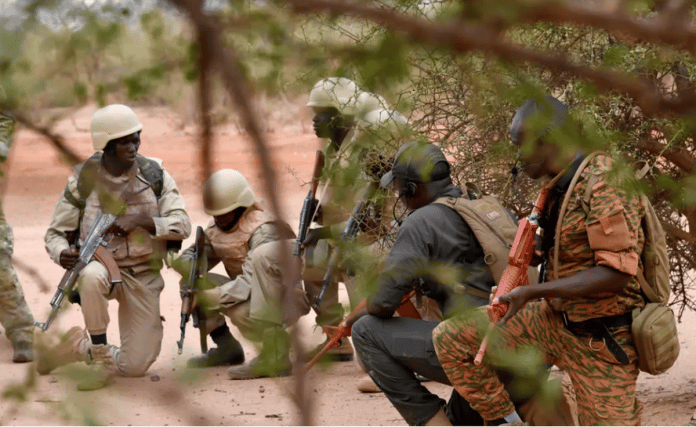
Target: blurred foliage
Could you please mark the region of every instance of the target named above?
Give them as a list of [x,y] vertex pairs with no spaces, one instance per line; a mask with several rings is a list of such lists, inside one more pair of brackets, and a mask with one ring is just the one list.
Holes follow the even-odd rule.
[[[485,191],[496,194],[520,217],[527,215],[539,185],[520,175],[513,184],[508,173],[515,151],[508,142],[508,126],[515,109],[527,99],[549,93],[570,104],[578,132],[568,136],[569,147],[580,146],[587,152],[600,148],[628,158],[626,164],[642,160],[651,165],[647,183],[654,203],[664,222],[683,232],[669,234],[676,305],[693,309],[695,231],[696,219],[694,180],[694,117],[668,114],[646,117],[633,98],[599,89],[593,81],[528,63],[512,64],[474,49],[468,54],[455,53],[446,43],[424,45],[362,18],[305,11],[298,15],[284,2],[239,0],[226,2],[206,2],[206,11],[216,17],[223,30],[223,44],[237,51],[236,59],[257,99],[294,99],[305,94],[317,80],[331,75],[353,78],[362,89],[383,95],[391,107],[409,116],[411,127],[423,138],[441,145],[451,159],[457,182],[472,181]],[[199,50],[192,27],[183,14],[167,3],[106,1],[89,5],[67,1],[24,1],[23,25],[9,25],[6,18],[0,32],[0,82],[6,93],[3,105],[29,111],[55,107],[77,107],[92,102],[102,105],[113,102],[169,105],[191,118],[198,116],[191,101],[195,96]],[[493,7],[487,2],[466,2],[399,0],[376,0],[360,3],[426,22],[498,26],[503,40],[513,45],[551,53],[600,70],[614,70],[655,83],[663,95],[675,97],[692,92],[696,62],[691,55],[668,45],[622,37],[597,28],[546,23],[519,24],[526,11],[524,3],[504,2]],[[226,121],[232,109],[219,80],[213,81],[215,123]],[[652,18],[658,5],[642,1],[628,1],[627,12]],[[345,182],[351,183],[356,173],[349,173]]]
[[[696,258],[696,121],[693,115],[662,112],[647,117],[632,97],[603,89],[598,82],[530,63],[512,63],[485,52],[484,46],[473,46],[468,53],[455,52],[446,39],[429,45],[361,18],[302,9],[296,14],[287,2],[232,0],[206,3],[206,12],[215,17],[223,30],[223,45],[237,52],[234,56],[257,100],[303,99],[316,81],[329,76],[351,77],[363,90],[381,94],[390,106],[408,117],[416,137],[440,144],[451,160],[456,183],[473,182],[485,191],[497,195],[519,218],[528,215],[540,186],[521,174],[513,181],[509,173],[516,151],[509,143],[509,124],[516,109],[527,99],[551,94],[571,106],[574,128],[564,135],[568,151],[580,146],[586,153],[601,148],[622,159],[616,166],[624,169],[642,160],[651,167],[644,184],[664,224],[668,226],[674,303],[681,313],[685,308],[696,309],[694,298]],[[0,18],[0,83],[6,91],[0,106],[25,111],[116,102],[168,105],[194,118],[199,51],[194,28],[184,15],[169,4],[139,1],[83,3],[25,0],[21,26]],[[558,56],[597,70],[612,70],[656,84],[663,96],[674,98],[693,94],[696,64],[692,54],[652,39],[639,40],[591,27],[526,20],[526,13],[536,2],[503,2],[424,0],[369,0],[354,3],[439,25],[462,23],[498,29],[500,39],[508,44]],[[388,166],[396,145],[387,143],[371,154],[359,149],[348,155],[350,165],[335,178],[350,190],[361,172],[376,164]],[[380,268],[376,258],[361,245],[346,244],[347,257],[366,267],[360,286],[368,290]],[[372,208],[382,236],[394,236],[393,203],[382,192],[381,201]],[[631,17],[651,18],[659,14],[661,2],[631,0],[622,3]],[[214,107],[220,123],[235,110],[219,79],[213,81]],[[350,212],[354,198],[339,195]],[[376,249],[382,253],[389,247],[388,239]],[[685,19],[692,22],[693,8],[687,10]]]

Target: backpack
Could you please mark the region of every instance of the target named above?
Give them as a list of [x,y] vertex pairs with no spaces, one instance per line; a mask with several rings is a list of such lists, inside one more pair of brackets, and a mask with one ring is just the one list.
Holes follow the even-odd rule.
[[[496,284],[498,284],[508,264],[509,253],[518,230],[518,225],[511,214],[500,202],[496,197],[481,193],[474,184],[468,183],[466,185],[469,194],[477,194],[477,198],[471,198],[464,196],[458,198],[448,197],[439,198],[434,202],[446,205],[458,212],[473,232],[477,240],[483,249],[485,256],[485,261],[491,272]],[[537,268],[529,266],[528,271],[528,283],[532,284],[537,283]]]
[[[673,365],[679,355],[679,343],[674,313],[667,305],[671,293],[669,259],[667,251],[666,235],[651,203],[646,195],[641,194],[641,203],[645,208],[645,215],[642,222],[645,238],[644,247],[641,254],[642,268],[636,276],[647,304],[642,309],[633,310],[632,334],[638,355],[640,370],[655,375],[663,373]],[[554,253],[554,277],[557,277],[558,259],[558,246],[562,221],[573,190],[581,174],[591,160],[603,152],[594,152],[586,157],[578,169],[571,182],[563,201],[556,230]],[[590,174],[584,195],[578,200],[584,211],[589,213],[592,189],[607,168],[598,168]],[[639,179],[644,177],[648,169],[646,165],[634,175]]]

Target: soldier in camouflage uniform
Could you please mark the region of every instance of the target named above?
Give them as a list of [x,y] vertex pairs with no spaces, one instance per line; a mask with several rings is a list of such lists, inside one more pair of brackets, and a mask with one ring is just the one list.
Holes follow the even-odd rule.
[[[11,262],[14,243],[13,230],[6,220],[2,208],[2,201],[0,201],[0,320],[13,347],[14,351],[12,360],[16,363],[25,363],[33,360],[33,339],[34,319],[25,299],[21,285]],[[13,120],[0,112],[0,165],[7,159],[12,141]],[[3,172],[0,168],[0,180]]]
[[[492,423],[520,421],[508,395],[492,368],[503,362],[505,358],[496,350],[500,348],[515,350],[530,346],[539,351],[542,362],[555,365],[568,372],[577,396],[578,418],[581,425],[640,425],[641,403],[637,400],[635,390],[639,367],[630,327],[632,310],[644,305],[636,275],[641,265],[640,256],[644,243],[644,233],[640,223],[645,211],[638,196],[627,193],[618,182],[603,173],[611,163],[611,158],[601,155],[593,158],[583,171],[571,197],[567,212],[561,220],[558,265],[553,266],[553,257],[545,256],[546,283],[519,287],[493,301],[509,303],[509,308],[492,335],[483,364],[476,366],[473,361],[488,323],[485,310],[477,310],[475,315],[457,317],[441,324],[433,334],[438,357],[453,385],[484,418]],[[545,249],[553,248],[554,221],[558,222],[558,199],[564,195],[583,157],[582,152],[568,153],[562,150],[563,145],[554,140],[563,130],[568,108],[557,99],[547,96],[541,101],[529,100],[517,111],[511,126],[512,142],[521,148],[519,155],[524,171],[533,179],[560,176],[552,191],[555,202],[551,204],[547,222],[540,225],[545,229]],[[587,212],[580,202],[591,174],[597,175]]]

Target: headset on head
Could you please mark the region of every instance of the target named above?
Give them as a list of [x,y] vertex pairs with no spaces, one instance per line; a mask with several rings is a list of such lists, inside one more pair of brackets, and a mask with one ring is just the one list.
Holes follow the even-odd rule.
[[[410,199],[415,198],[417,189],[417,184],[404,176],[404,183],[399,193],[399,197],[402,197]],[[406,175],[410,169],[410,163],[411,159],[410,156],[407,160],[406,169]]]
[[417,185],[415,182],[411,181],[405,180],[401,190],[398,196],[410,199],[414,198],[416,194],[417,189]]

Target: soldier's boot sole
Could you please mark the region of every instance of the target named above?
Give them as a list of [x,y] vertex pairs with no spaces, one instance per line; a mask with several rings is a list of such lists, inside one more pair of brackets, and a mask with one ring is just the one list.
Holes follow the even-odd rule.
[[[354,350],[348,338],[342,338],[338,346],[333,347],[324,354],[321,359],[322,361],[339,362],[346,362],[354,360]],[[316,347],[307,354],[307,360],[310,360],[323,349],[329,340],[327,339],[326,341]]]

